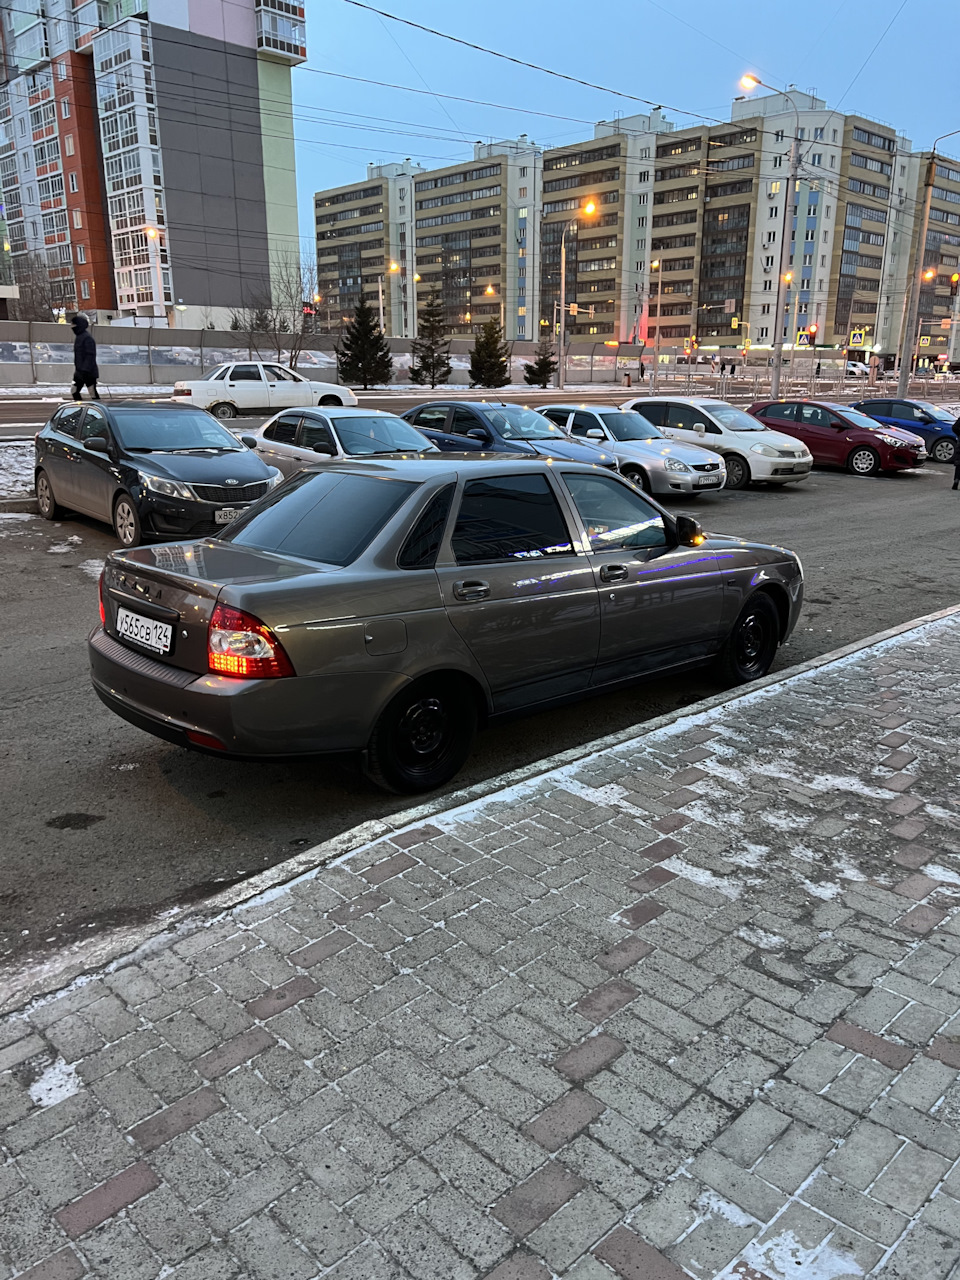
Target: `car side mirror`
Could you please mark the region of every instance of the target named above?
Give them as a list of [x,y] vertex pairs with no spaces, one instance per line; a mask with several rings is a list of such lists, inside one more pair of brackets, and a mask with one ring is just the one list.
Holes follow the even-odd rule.
[[599,428],[589,428],[585,434],[586,438],[596,440],[603,440],[605,437],[603,430]]
[[110,451],[109,445],[106,437],[100,436],[93,436],[84,441],[84,445],[88,450],[102,454],[108,455]]
[[334,447],[331,443],[322,441],[314,444],[312,447],[315,453],[327,456],[335,456],[336,451]]
[[249,449],[254,450],[257,448],[258,442],[256,437],[248,434],[240,437],[241,442]]
[[705,434],[706,430],[706,425],[702,422],[698,422],[694,424],[694,430],[700,435]]
[[684,515],[679,515],[676,519],[676,532],[678,545],[688,547],[699,547],[705,540],[702,528],[699,522],[691,517]]
[[465,435],[469,438],[483,442],[487,442],[491,439],[490,434],[484,427],[470,428]]

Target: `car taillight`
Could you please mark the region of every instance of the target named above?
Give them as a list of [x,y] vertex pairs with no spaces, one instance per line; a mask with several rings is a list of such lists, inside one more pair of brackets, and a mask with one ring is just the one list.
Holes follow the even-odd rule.
[[177,386],[175,389],[175,394],[182,396],[189,396],[192,394],[192,390],[189,388],[185,388]]
[[210,672],[242,678],[271,678],[293,676],[295,672],[280,642],[271,630],[255,617],[241,610],[217,603],[210,622],[208,636],[208,664]]
[[104,597],[104,574],[102,570],[98,584],[99,606],[99,613],[101,626],[105,626],[106,620],[106,615]]

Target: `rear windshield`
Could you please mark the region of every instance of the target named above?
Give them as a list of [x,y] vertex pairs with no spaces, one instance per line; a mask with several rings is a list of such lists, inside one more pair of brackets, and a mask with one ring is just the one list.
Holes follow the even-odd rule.
[[179,410],[158,406],[156,410],[146,409],[113,409],[115,432],[122,446],[127,449],[148,452],[189,450],[216,451],[244,451],[245,447],[209,414],[203,411]]
[[417,483],[380,476],[359,476],[326,470],[321,472],[301,472],[230,525],[220,536],[222,540],[264,551],[342,567],[352,563],[370,544],[391,517],[418,487]]

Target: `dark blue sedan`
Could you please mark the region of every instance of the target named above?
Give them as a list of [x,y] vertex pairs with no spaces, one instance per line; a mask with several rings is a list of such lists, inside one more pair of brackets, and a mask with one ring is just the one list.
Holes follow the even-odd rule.
[[933,461],[951,464],[960,460],[960,441],[957,434],[957,415],[941,405],[913,400],[889,399],[872,399],[856,403],[853,407],[879,422],[909,430],[923,439]]
[[541,414],[520,405],[482,401],[475,403],[434,401],[409,410],[403,416],[442,450],[459,452],[474,451],[525,453],[587,463],[618,470],[616,458],[597,447],[572,440],[562,429]]

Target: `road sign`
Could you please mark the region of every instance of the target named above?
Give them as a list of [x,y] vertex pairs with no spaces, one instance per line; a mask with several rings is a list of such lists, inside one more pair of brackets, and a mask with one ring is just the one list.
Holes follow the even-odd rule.
[[798,330],[796,337],[796,345],[799,347],[810,347],[811,343],[811,336],[808,330]]
[[931,339],[929,335],[924,335],[920,337],[919,344],[922,347],[929,347],[931,343]]
[[849,346],[853,348],[864,348],[866,344],[865,339],[865,330],[861,329],[856,329],[851,331],[850,336]]
[[732,298],[727,298],[724,303],[724,313],[732,315],[736,313],[736,299]]
[[940,320],[940,328],[943,330],[949,330],[951,327],[952,321],[950,317],[945,317]]

